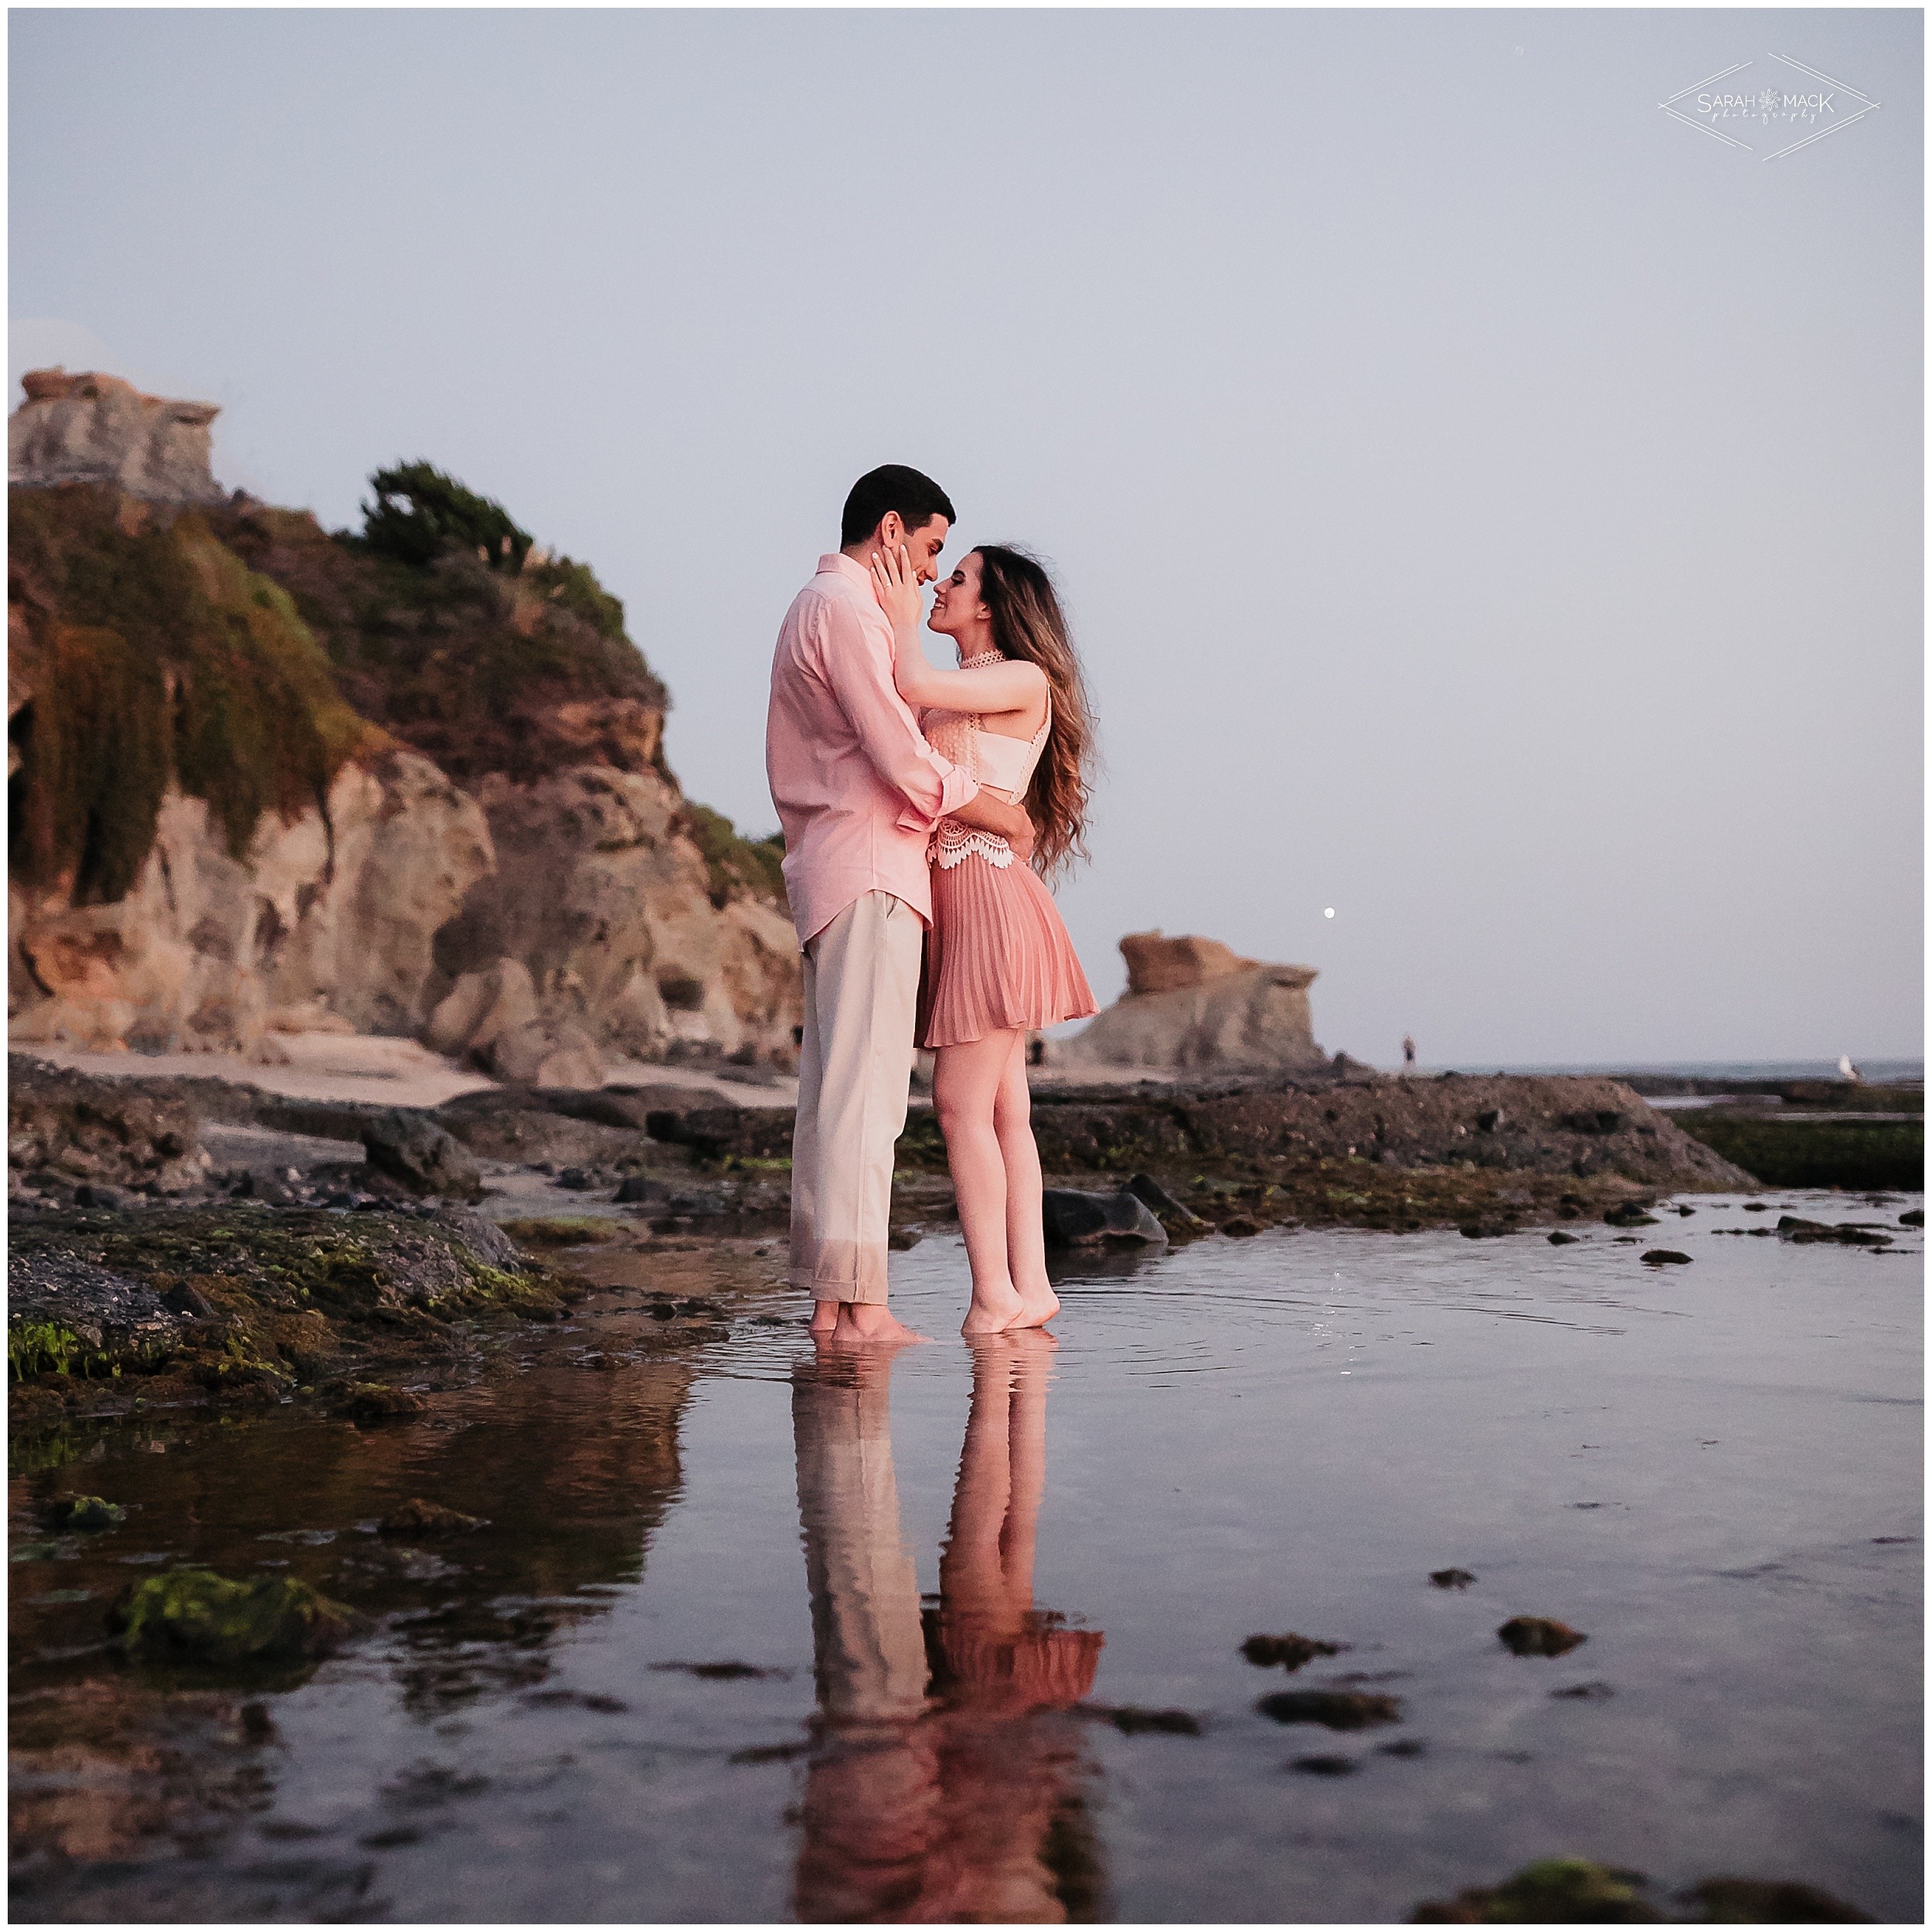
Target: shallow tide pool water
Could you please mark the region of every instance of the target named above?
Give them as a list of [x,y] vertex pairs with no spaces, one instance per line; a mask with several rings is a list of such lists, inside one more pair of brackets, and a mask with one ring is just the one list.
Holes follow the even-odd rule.
[[[15,1458],[13,1595],[16,1918],[617,1921],[1073,1920],[1389,1922],[1538,1859],[1570,1853],[1648,1874],[1655,1905],[1715,1874],[1806,1882],[1886,1920],[1920,1917],[1920,1241],[1889,1254],[1736,1234],[1792,1213],[1893,1223],[1901,1207],[1791,1193],[1761,1214],[1700,1196],[1629,1245],[1599,1223],[1577,1242],[1304,1230],[1070,1266],[1054,1335],[970,1350],[957,1338],[966,1270],[956,1237],[893,1257],[896,1310],[936,1341],[886,1355],[815,1355],[772,1256],[586,1251],[580,1264],[607,1285],[559,1330],[524,1335],[412,1420],[366,1427],[287,1410],[224,1423],[188,1411],[74,1429],[58,1451]],[[106,1645],[105,1607],[131,1579],[184,1561],[239,1575],[284,1567],[366,1613],[368,1631],[319,1667],[265,1680],[132,1670]],[[716,1294],[734,1317],[732,1336],[668,1362],[626,1357],[648,1328],[638,1289]],[[376,1536],[374,1519],[416,1495],[490,1519],[484,1530],[437,1540]],[[84,1493],[126,1505],[128,1519],[104,1535],[30,1543],[53,1499]],[[1560,1656],[1513,1655],[1496,1633],[1513,1616],[1556,1618],[1586,1638]],[[1290,1671],[1246,1660],[1245,1638],[1294,1632],[1337,1647]],[[1690,1266],[1645,1267],[1650,1245],[1688,1251]]]

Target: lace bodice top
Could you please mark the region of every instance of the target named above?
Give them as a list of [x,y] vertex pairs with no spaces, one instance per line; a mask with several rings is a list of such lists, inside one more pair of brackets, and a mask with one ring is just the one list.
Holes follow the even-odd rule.
[[[1017,803],[1023,796],[1045,748],[1053,721],[1050,697],[1046,715],[1033,737],[1023,740],[985,730],[980,715],[927,709],[921,713],[921,728],[928,741],[942,757],[968,772],[979,783],[1009,794]],[[963,825],[949,817],[939,822],[929,846],[930,862],[947,870],[975,855],[1001,869],[1012,865],[1013,855],[1009,842],[997,834]],[[996,661],[990,655],[961,665],[964,669]]]

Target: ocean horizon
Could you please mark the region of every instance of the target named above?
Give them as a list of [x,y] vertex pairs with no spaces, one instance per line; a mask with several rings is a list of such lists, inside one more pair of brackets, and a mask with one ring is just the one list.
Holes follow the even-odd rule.
[[[1610,1075],[1629,1073],[1695,1078],[1761,1080],[1839,1078],[1839,1070],[1835,1059],[1759,1060],[1624,1060],[1583,1063],[1498,1063],[1461,1060],[1448,1066],[1426,1065],[1417,1070],[1424,1073],[1504,1073],[1530,1075]],[[1877,1083],[1923,1080],[1923,1057],[1855,1060],[1854,1063],[1867,1083]]]

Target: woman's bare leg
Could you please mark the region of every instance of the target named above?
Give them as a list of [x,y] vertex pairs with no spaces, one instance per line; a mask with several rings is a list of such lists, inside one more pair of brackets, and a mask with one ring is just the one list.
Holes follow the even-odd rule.
[[968,1336],[997,1332],[1022,1316],[1024,1304],[1012,1280],[1007,1253],[1007,1185],[1005,1162],[995,1126],[995,1103],[1005,1067],[1024,1039],[1019,1029],[1005,1029],[973,1042],[937,1050],[933,1099],[944,1136],[972,1277],[971,1304],[961,1331]]
[[1030,1093],[1026,1073],[1023,1035],[1020,1035],[1002,1078],[994,1108],[995,1132],[1000,1146],[1006,1182],[1006,1249],[1010,1279],[1022,1301],[1022,1311],[1011,1328],[1039,1327],[1053,1318],[1061,1306],[1048,1281],[1044,1247],[1042,1197],[1043,1177],[1036,1144],[1030,1128]]

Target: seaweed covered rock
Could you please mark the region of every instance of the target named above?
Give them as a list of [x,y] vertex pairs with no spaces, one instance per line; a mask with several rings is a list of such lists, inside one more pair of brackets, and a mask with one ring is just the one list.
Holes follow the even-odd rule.
[[1645,1882],[1641,1875],[1577,1858],[1556,1858],[1532,1862],[1495,1887],[1468,1889],[1447,1900],[1424,1902],[1411,1914],[1411,1923],[1662,1923],[1665,1916],[1641,1896]]
[[240,1582],[208,1570],[189,1569],[151,1577],[131,1587],[111,1611],[110,1620],[128,1655],[142,1661],[224,1665],[320,1657],[332,1651],[363,1621],[357,1613],[291,1577],[274,1577]]
[[353,1358],[360,1379],[379,1362],[447,1360],[453,1322],[508,1318],[556,1320],[569,1284],[529,1263],[498,1227],[460,1210],[339,1213],[230,1204],[104,1215],[73,1210],[19,1214],[12,1223],[9,1337],[17,1397],[111,1411],[138,1400],[270,1401],[317,1386]]

